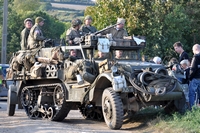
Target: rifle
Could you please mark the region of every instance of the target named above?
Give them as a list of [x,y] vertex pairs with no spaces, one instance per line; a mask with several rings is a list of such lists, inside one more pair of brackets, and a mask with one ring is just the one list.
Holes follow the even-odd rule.
[[[43,40],[43,42],[38,46],[40,47],[35,48],[32,50],[32,54],[30,55],[34,55],[33,56],[37,54],[39,50],[43,48],[44,46],[45,48],[47,44],[48,47],[47,43],[53,43],[53,42],[52,39],[45,39],[47,40]],[[51,45],[53,46],[54,44]]]
[[115,27],[117,24],[113,24],[115,25],[112,25],[103,29],[98,31],[93,34],[96,35],[102,32],[111,28]]
[[44,47],[44,45],[42,43],[40,46],[35,49],[31,52],[31,55],[34,56],[38,53],[38,51]]

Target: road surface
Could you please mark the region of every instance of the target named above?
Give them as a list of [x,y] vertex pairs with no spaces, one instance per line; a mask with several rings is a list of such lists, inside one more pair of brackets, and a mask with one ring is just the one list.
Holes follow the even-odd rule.
[[57,122],[45,120],[32,120],[27,117],[23,109],[16,109],[15,115],[11,117],[7,116],[6,107],[7,109],[7,101],[0,98],[0,108],[1,106],[0,113],[0,133],[66,133],[117,133],[133,133],[131,132],[137,133],[146,132],[147,127],[148,126],[143,123],[138,122],[134,123],[124,123],[121,129],[122,130],[110,130],[106,125],[104,121],[85,120],[79,112],[78,110],[71,110],[67,117],[66,117],[64,121],[60,122]]

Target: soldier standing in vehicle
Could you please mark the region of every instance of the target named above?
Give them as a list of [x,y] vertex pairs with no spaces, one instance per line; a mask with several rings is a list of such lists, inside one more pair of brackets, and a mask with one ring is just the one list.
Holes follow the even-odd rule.
[[20,44],[21,46],[21,50],[26,50],[27,48],[28,41],[27,43],[28,40],[28,38],[30,31],[31,27],[32,29],[33,23],[33,22],[31,18],[27,18],[24,20],[24,24],[25,28],[21,31],[21,40]]
[[84,33],[94,33],[98,30],[93,26],[91,25],[92,23],[92,17],[88,15],[87,15],[84,20],[85,22],[84,26],[83,24],[82,27],[79,29]]
[[34,49],[42,45],[42,44],[45,39],[45,37],[43,35],[41,28],[44,24],[45,19],[44,19],[41,17],[37,17],[35,20],[35,25],[31,28],[30,33],[28,39],[28,44],[27,48],[30,49]]
[[82,26],[82,21],[79,19],[74,19],[74,21],[73,19],[71,23],[72,27],[71,28],[67,30],[66,36],[66,40],[67,44],[72,46],[74,45],[78,45],[81,39],[81,37],[83,34],[82,30],[81,32],[80,30],[81,24]]
[[116,26],[102,32],[101,33],[102,35],[111,34],[112,34],[112,38],[115,39],[122,39],[127,36],[128,36],[127,32],[124,28],[125,23],[125,19],[121,18],[119,18],[118,17]]

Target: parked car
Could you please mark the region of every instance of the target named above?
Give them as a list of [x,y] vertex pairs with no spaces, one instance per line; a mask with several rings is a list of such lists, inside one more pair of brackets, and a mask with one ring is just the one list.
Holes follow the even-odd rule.
[[0,64],[0,97],[7,97],[8,93],[8,87],[6,86],[10,86],[8,85],[13,84],[13,81],[8,81],[4,80],[6,79],[6,69],[9,68],[9,64]]

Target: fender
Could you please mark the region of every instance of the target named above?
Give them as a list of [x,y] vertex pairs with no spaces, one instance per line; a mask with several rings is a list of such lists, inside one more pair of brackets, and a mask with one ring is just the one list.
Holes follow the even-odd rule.
[[16,81],[15,85],[17,89],[16,92],[18,96],[19,96],[21,92],[22,86],[23,81]]
[[103,73],[101,74],[97,77],[92,85],[92,87],[89,92],[89,101],[94,101],[99,96],[99,92],[98,94],[99,91],[96,93],[98,95],[95,95],[95,93],[96,91],[94,90],[100,90],[100,93],[104,91],[103,90],[107,88],[107,87],[111,87],[112,85],[113,77],[112,79],[111,73],[106,72],[108,73]]

